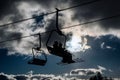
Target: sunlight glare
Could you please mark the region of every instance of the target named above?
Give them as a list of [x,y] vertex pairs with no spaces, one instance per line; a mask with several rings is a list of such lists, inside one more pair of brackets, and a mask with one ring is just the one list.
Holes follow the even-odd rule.
[[72,36],[72,38],[66,43],[67,49],[68,51],[73,52],[79,52],[81,49],[82,45],[81,42],[82,44],[81,37],[76,36]]

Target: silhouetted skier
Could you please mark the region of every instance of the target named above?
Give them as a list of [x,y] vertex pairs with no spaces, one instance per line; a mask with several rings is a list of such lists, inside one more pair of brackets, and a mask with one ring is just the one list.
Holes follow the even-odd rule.
[[56,51],[58,51],[59,50],[58,43],[56,40],[53,45],[53,49]]
[[53,48],[59,47],[58,46],[58,41],[54,41]]
[[62,48],[62,43],[60,41],[59,44],[56,40],[53,45],[53,49],[56,51],[61,53],[62,54],[64,50],[63,46]]
[[65,47],[64,49],[63,46],[61,42],[59,42],[59,47],[60,51],[65,51]]
[[63,58],[62,62],[65,63],[73,63],[76,62],[72,60],[72,54],[70,53],[62,47],[62,43],[59,42],[58,44],[58,41],[55,41],[53,45],[53,49],[56,53],[53,54],[58,55],[62,57]]
[[55,56],[56,55],[63,57],[63,54],[61,49],[60,49],[58,41],[54,41],[53,48]]
[[59,48],[62,49],[62,44],[63,43],[59,42]]

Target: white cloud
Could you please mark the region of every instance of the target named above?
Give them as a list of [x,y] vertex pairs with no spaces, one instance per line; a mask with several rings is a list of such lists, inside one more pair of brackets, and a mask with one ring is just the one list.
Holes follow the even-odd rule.
[[34,74],[34,72],[32,70],[28,72],[25,74],[16,74],[18,75],[9,74],[9,75],[4,73],[0,73],[0,79],[3,78],[7,78],[9,80],[15,80],[19,79],[26,80],[43,80],[41,79],[50,80],[72,80],[76,79],[77,80],[81,80],[85,79],[88,80],[91,76],[96,75],[97,72],[100,72],[102,75],[104,72],[105,71],[109,72],[107,73],[111,72],[109,68],[108,71],[105,67],[101,66],[98,65],[97,68],[93,68],[79,69],[75,69],[73,70],[69,73],[65,73],[60,75],[50,74]]
[[47,75],[43,74],[33,74],[29,75],[23,74],[11,75],[13,74],[7,75],[9,74],[0,73],[0,79],[4,79],[2,80],[6,79],[11,80],[39,80],[46,79],[53,80],[57,80],[61,79],[62,80],[66,80],[61,76],[56,76],[52,74],[47,74],[49,75],[45,74]]
[[102,42],[101,44],[101,48],[104,49],[116,49],[112,47],[105,44],[105,42]]
[[98,69],[101,71],[106,70],[106,68],[98,65]]
[[106,43],[102,42],[101,47],[103,50],[104,48],[104,44]]
[[79,76],[77,75],[82,76],[90,76],[96,74],[98,72],[103,73],[103,71],[106,71],[106,68],[103,67],[98,65],[98,67],[97,68],[93,68],[81,69],[76,69],[71,71],[70,74],[71,75],[76,75]]

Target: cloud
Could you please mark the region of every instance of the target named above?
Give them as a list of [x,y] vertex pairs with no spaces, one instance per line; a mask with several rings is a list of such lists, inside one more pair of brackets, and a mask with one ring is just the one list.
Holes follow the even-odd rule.
[[[0,8],[1,6],[0,13],[1,11],[0,15],[0,19],[4,17],[4,15],[6,15],[11,12],[9,11],[12,10],[12,6],[14,5],[11,5],[11,1],[3,0],[1,0],[0,3]],[[10,10],[7,10],[8,7]]]
[[74,35],[70,36],[70,39],[66,42],[67,50],[68,50],[72,53],[83,52],[87,50],[88,49],[90,49],[90,47],[91,46],[87,45],[87,39],[83,36],[78,36],[77,34],[77,36],[73,34]]
[[89,63],[89,66],[99,65],[103,64],[101,65],[107,68],[109,68],[116,72],[118,72],[119,68],[116,67],[120,65],[119,62],[119,56],[118,58],[119,54],[120,50],[119,51],[120,43],[120,39],[117,37],[113,35],[103,35],[105,36],[94,37],[86,36],[86,37],[88,41],[88,46],[89,44],[91,48],[87,50],[86,49],[85,55],[83,52],[80,57],[81,57],[86,60],[84,61],[86,62],[85,65],[88,65]]
[[104,73],[102,72],[106,70],[107,69],[101,66],[98,66],[98,68],[94,68],[82,69],[76,69],[71,71],[70,74],[71,75],[75,75],[88,76],[96,74],[97,72]]
[[[74,80],[72,79],[81,80],[83,75],[84,77],[85,75],[84,79],[89,78],[86,76],[93,74],[94,74],[98,71],[99,71],[103,72],[101,71],[105,70],[105,68],[101,66],[97,66],[99,67],[97,69],[93,68],[87,69],[78,69],[72,70],[70,73],[66,74],[68,73],[61,75],[47,74],[33,74],[33,71],[31,71],[26,74],[20,74],[14,75],[10,74],[10,75],[2,73],[0,73],[0,79],[5,80],[43,80],[44,79],[49,80],[47,79],[52,80]],[[80,76],[78,77],[73,75],[76,74]]]
[[[107,50],[109,49],[112,50],[118,49],[119,45],[120,41],[119,43],[119,38],[113,35],[106,35],[102,36],[102,35],[98,37],[92,37],[88,36],[90,37],[86,36],[86,37],[88,41],[88,45],[91,45],[91,49],[96,50],[94,49],[99,49],[102,50],[100,49],[104,50],[102,49]],[[93,45],[93,43],[94,43],[94,44]],[[96,47],[96,45],[97,45],[97,46]]]
[[0,80],[16,80],[14,77],[14,75],[9,75],[2,73],[0,73]]
[[[32,31],[35,26],[33,26],[35,21],[36,20],[29,20],[31,21],[27,21],[25,22],[12,25],[9,25],[9,27],[1,28],[0,29],[2,36],[1,34],[1,38],[0,41],[4,41],[5,40],[19,38],[23,36],[25,36],[39,32],[40,32],[40,30],[42,31],[41,32],[46,30],[43,29],[39,29],[37,28],[33,31]],[[33,17],[31,16],[36,15],[41,14],[41,12],[43,13],[44,11],[41,11],[37,13],[34,11],[37,11],[42,8],[38,5],[39,4],[33,5],[35,4],[34,2],[32,7],[31,8],[30,3],[22,2],[16,2],[15,5],[16,3],[16,8],[17,12],[16,14],[12,13],[6,16],[2,19],[0,23],[3,24],[9,22],[15,22],[13,21],[19,19],[18,18],[18,17],[14,16],[18,14],[22,16],[23,17],[21,18]],[[35,40],[39,40],[38,39],[37,37],[33,37],[31,38],[27,38],[23,40],[23,38],[21,41],[21,39],[14,41],[9,42],[1,44],[2,46],[0,47],[5,47],[9,49],[10,50],[10,54],[13,54],[13,52],[16,53],[26,54],[31,53],[31,48],[35,46],[33,45],[37,45],[37,43],[34,43],[35,41],[38,42]],[[17,19],[13,19],[16,18],[17,18]],[[43,8],[42,10],[44,10]],[[21,19],[20,17],[19,20],[20,19]],[[27,48],[27,52],[26,50]],[[32,26],[34,27],[31,27]],[[20,43],[17,43],[18,42]]]
[[[19,74],[15,75],[11,74],[9,75],[4,73],[0,73],[0,79],[5,80],[22,80],[20,79],[25,80],[40,80],[44,79],[55,80],[53,79],[57,80],[61,79],[62,80],[70,80],[74,79],[79,80],[83,78],[83,79],[90,78],[87,76],[93,75],[91,74],[96,74],[96,72],[99,72],[104,73],[102,72],[106,70],[107,69],[101,66],[98,66],[98,68],[94,68],[84,69],[77,69],[73,70],[69,73],[66,73],[61,75],[47,74],[33,74],[33,71],[31,71],[26,74]],[[79,76],[76,76],[77,75]]]
[[[13,25],[9,25],[9,27],[3,28],[5,27],[1,28],[1,33],[4,35],[2,35],[0,40],[2,41],[15,38],[20,38],[20,37],[29,35],[34,34],[40,32],[44,32],[50,30],[56,29],[55,26],[55,15],[52,15],[48,17],[41,16],[41,18],[39,17],[35,19],[19,23]],[[40,15],[48,12],[46,8],[44,8],[46,7],[41,5],[43,5],[47,3],[47,2],[52,5],[53,3],[54,5],[53,1],[46,0],[45,3],[43,0],[42,3],[36,3],[41,1],[29,1],[31,2],[20,0],[22,1],[17,1],[13,2],[11,1],[12,5],[13,3],[15,7],[15,10],[17,10],[17,13],[15,14],[16,13],[11,13],[7,14],[7,16],[4,15],[0,23],[3,24],[9,22],[13,22],[18,20],[27,18]],[[31,53],[31,48],[34,47],[38,46],[38,36],[34,36],[36,37],[24,38],[26,39],[21,39],[14,41],[9,42],[11,43],[7,42],[9,43],[3,43],[5,44],[0,47],[5,47],[9,49],[9,54],[19,53],[22,54],[26,54],[24,55]],[[42,38],[42,42],[43,46],[42,46],[43,48],[46,47],[45,44],[48,37],[49,33],[45,34],[44,34]],[[60,22],[63,22],[59,24],[59,28],[60,27],[64,24],[64,20],[60,19]],[[50,39],[54,40],[56,39],[58,35],[54,35],[54,34],[52,35],[55,36]],[[58,40],[62,41],[64,39],[62,39],[58,37]],[[15,15],[20,15],[21,16],[20,18]],[[19,43],[16,43],[16,41],[19,41]],[[54,42],[49,43],[51,44]],[[50,6],[49,8],[51,8]],[[10,46],[12,47],[9,47]]]
[[[119,14],[119,10],[120,4],[119,6],[120,1],[115,1],[113,2],[112,0],[106,1],[101,0],[99,1],[89,5],[86,5],[82,7],[74,9],[75,13],[73,17],[73,19],[78,19],[80,21],[88,21],[96,19],[105,17],[113,15]],[[119,22],[120,18],[118,16],[117,18],[105,21],[98,22],[98,25],[100,22],[101,27],[107,30],[110,28],[116,29],[120,29],[119,24],[120,26]],[[80,1],[82,0],[79,1],[71,2],[72,5],[79,3],[83,3],[88,1]]]
[[0,79],[5,80],[22,80],[20,79],[25,80],[44,80],[42,79],[51,80],[70,80],[77,79],[75,80],[89,79],[91,76],[96,75],[97,72],[101,72],[99,73],[104,74],[105,70],[106,71],[109,73],[112,71],[108,71],[110,70],[105,68],[106,67],[100,66],[98,64],[97,68],[87,68],[77,69],[73,69],[70,73],[66,73],[57,75],[53,74],[34,74],[33,71],[31,71],[25,74],[15,74],[17,75],[10,74],[0,73]]
[[31,74],[26,75],[28,74],[24,74],[12,75],[13,74],[10,75],[2,73],[0,73],[0,79],[3,80],[43,80],[44,79],[49,80],[47,79],[52,80],[54,79],[59,80],[59,79],[63,80],[65,79],[61,77],[63,76],[57,76],[50,74],[46,75],[48,74],[44,75],[46,74],[33,74],[29,75]]
[[[25,0],[16,1],[12,0],[14,1],[8,2],[6,3],[2,1],[2,3],[7,4],[5,5],[10,4],[7,6],[10,6],[11,13],[5,12],[9,14],[4,14],[1,19],[0,24],[3,24],[9,22],[14,22],[15,20],[27,18],[32,17],[38,15],[44,14],[51,11],[55,11],[54,7],[59,7],[59,9],[65,8],[66,7],[71,6],[77,3],[76,1],[67,1],[69,0],[63,1],[58,1],[50,0],[52,1],[47,0],[43,1],[39,0],[24,1]],[[19,23],[13,25],[9,25],[9,27],[7,28],[1,28],[0,30],[3,35],[1,35],[1,41],[4,40],[11,39],[12,37],[16,38],[40,32],[42,32],[50,30],[55,29],[55,14],[54,14],[46,17],[42,16],[35,19]],[[66,27],[71,25],[80,23],[91,20],[97,19],[103,17],[107,15],[107,11],[106,10],[107,8],[105,4],[108,2],[104,3],[102,1],[93,4],[97,4],[99,5],[103,4],[105,8],[105,10],[101,11],[102,10],[98,11],[98,8],[102,8],[98,6],[97,7],[97,8],[93,5],[85,6],[87,7],[76,8],[71,10],[63,11],[65,12],[60,12],[59,17],[59,27],[61,28]],[[68,44],[73,38],[73,37],[77,37],[79,38],[77,42],[81,42],[80,43],[78,46],[82,48],[75,48],[77,52],[80,51],[87,51],[85,50],[92,48],[88,45],[88,39],[84,37],[87,35],[94,37],[103,35],[112,34],[116,36],[120,37],[119,33],[120,29],[116,30],[117,27],[113,29],[110,29],[114,27],[109,27],[109,29],[107,32],[104,28],[103,30],[103,23],[96,22],[98,23],[88,24],[90,25],[83,25],[76,27],[62,30],[64,34],[68,35],[71,34],[72,34],[72,36],[68,36]],[[27,38],[23,39],[18,39],[20,40],[16,41],[5,43],[1,46],[3,47],[7,47],[10,51],[9,52],[9,54],[19,53],[22,54],[26,54],[24,55],[31,53],[31,48],[34,47],[38,46],[38,37],[36,36],[34,37]],[[64,43],[64,39],[60,36],[54,33],[50,41],[49,45],[51,45],[53,44],[53,40],[57,40],[62,42],[63,43]],[[45,45],[46,41],[48,38],[49,33],[47,33],[42,35],[42,47],[45,51],[46,46]],[[111,49],[112,47],[107,45],[106,47],[107,49]],[[110,0],[110,4],[106,4],[111,8],[110,6],[112,2]],[[16,7],[12,7],[12,11],[11,8],[12,4]],[[2,8],[6,7],[3,5],[3,6],[1,4]],[[116,11],[119,9],[115,7],[113,7],[117,9]],[[83,2],[85,1],[79,2],[78,0],[78,3]],[[95,10],[96,10],[96,12],[92,12]],[[91,13],[93,14],[89,15],[87,15]],[[13,48],[8,48],[10,46]],[[116,2],[113,4],[117,4]],[[100,11],[100,14],[96,14],[99,13]],[[105,15],[102,14],[105,13]],[[107,26],[106,28],[108,28]],[[48,3],[50,4],[47,4]]]
[[[94,59],[98,58],[100,61],[99,63],[104,61],[101,60],[103,59],[107,60],[108,56],[110,59],[111,60],[107,63],[113,63],[115,64],[119,62],[118,54],[120,45],[119,44],[119,38],[117,38],[120,37],[119,31],[120,33],[119,26],[119,18],[115,18],[117,19],[107,20],[109,21],[98,22],[86,25],[82,25],[77,27],[61,30],[67,35],[71,35],[73,36],[68,36],[68,42],[72,40],[73,37],[77,37],[80,43],[82,44],[78,45],[81,47],[81,45],[83,46],[82,50],[85,50],[88,52],[80,52],[83,53],[87,53],[88,57],[93,55]],[[26,1],[21,0],[19,1],[15,0],[11,0],[14,2],[11,2],[4,0],[6,2],[1,2],[5,4],[5,5],[0,5],[3,6],[0,12],[4,12],[0,14],[0,24],[3,24],[8,22],[12,22],[16,20],[31,17],[33,17],[33,15],[40,15],[46,13],[50,11],[55,11],[54,6],[55,8],[57,2],[53,0],[48,0],[40,1],[42,0]],[[80,23],[105,17],[110,16],[117,13],[119,9],[119,2],[114,2],[110,0],[109,4],[108,5],[107,1],[102,1],[89,6],[78,8],[72,10],[68,10],[59,14],[60,22],[59,26],[60,28]],[[8,28],[0,28],[0,32],[1,36],[0,41],[9,39],[14,38],[19,38],[19,37],[28,35],[33,34],[39,32],[43,32],[49,30],[55,29],[55,14],[49,16],[45,17],[42,16],[42,18],[38,20],[38,19],[32,20],[12,25],[11,26],[10,24]],[[38,46],[38,37],[36,36],[34,37],[27,38],[23,39],[20,39],[16,41],[0,44],[1,48],[5,48],[4,47],[8,48],[10,54],[18,53],[22,54],[27,55],[31,53],[31,48],[34,47]],[[82,72],[79,72],[79,70],[75,72],[76,74],[79,73],[79,75],[88,75],[96,73],[94,71],[100,70],[104,71],[106,69],[103,67],[99,66],[96,68],[92,68],[84,70],[80,70]],[[57,7],[61,8],[59,9],[74,5],[75,4],[81,3],[81,0],[79,2],[73,1],[68,1],[70,3],[65,3],[66,1],[60,1],[59,5],[62,5]],[[51,41],[50,40],[50,45],[52,45],[53,41],[57,39],[62,42],[64,41],[63,38],[59,37],[56,33],[54,36],[53,34]],[[45,50],[45,43],[48,37],[48,33],[42,35],[42,46]],[[38,22],[43,25],[37,25],[37,20],[39,21]],[[99,57],[96,56],[94,57],[93,54],[100,55]],[[27,78],[19,75],[18,74],[17,78],[20,77]],[[9,9],[10,10],[6,10],[6,5],[7,5]],[[78,50],[82,51],[77,46],[77,50]],[[113,59],[113,55],[117,58],[115,59],[114,57]],[[109,57],[107,54],[110,53]],[[108,34],[112,34],[113,35],[108,35]],[[104,57],[103,55],[104,53],[105,55]],[[110,55],[113,54],[112,56]]]
[[[119,14],[119,4],[120,2],[118,1],[113,2],[112,0],[108,1],[105,1],[101,0],[92,4],[87,5],[72,9],[73,15],[71,17],[73,18],[71,18],[74,24],[74,21],[78,21],[78,23],[83,23],[87,22],[92,21],[106,17],[109,17],[110,16]],[[112,34],[118,37],[120,37],[119,33],[120,31],[120,27],[118,26],[120,26],[119,22],[120,18],[118,17],[112,19],[101,21],[100,21],[93,23],[88,24],[79,26],[78,27],[77,29],[79,30],[78,35],[79,33],[82,34],[92,36],[98,36]],[[74,5],[82,3],[83,3],[91,0],[84,1],[80,0],[78,1],[74,1],[74,0],[70,2],[71,6]],[[75,28],[74,29],[75,31]]]
[[[1,6],[0,13],[1,11],[0,15],[0,19],[2,19],[6,16],[10,14],[14,14],[19,16],[18,17],[14,19],[18,19],[19,17],[19,19],[24,18],[23,16],[19,15],[17,14],[19,14],[18,11],[17,7],[19,3],[23,2],[24,3],[30,3],[31,6],[35,6],[35,4],[38,4],[45,8],[49,11],[51,11],[51,7],[53,12],[54,9],[55,11],[55,7],[58,7],[58,3],[60,6],[63,2],[64,3],[68,1],[60,0],[62,1],[50,0],[52,1],[47,0],[41,1],[43,0],[29,0],[31,1],[23,0],[15,0],[9,1],[5,0],[1,0],[0,3],[0,8]],[[28,8],[29,10],[29,7],[25,7],[23,8]],[[65,6],[66,5],[62,5],[61,7]]]
[[0,75],[0,79],[3,80],[10,80],[6,77],[8,76]]

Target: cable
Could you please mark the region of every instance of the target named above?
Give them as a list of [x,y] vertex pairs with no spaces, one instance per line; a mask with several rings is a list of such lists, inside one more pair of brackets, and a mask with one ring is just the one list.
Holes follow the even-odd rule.
[[[21,22],[33,19],[38,17],[47,15],[52,14],[57,12],[55,11],[53,12],[48,13],[41,15],[37,16],[24,19],[13,22],[1,25],[0,26],[1,27],[8,27],[8,25],[9,25]],[[95,2],[99,1],[101,0],[92,0],[94,1],[89,1],[78,5],[67,8],[59,10],[59,11],[63,11],[77,7],[86,5],[91,4]]]
[[118,15],[115,15],[108,17],[103,18],[95,20],[82,23],[70,26],[63,28],[62,29],[72,28],[73,27],[83,25],[91,23],[97,22],[110,19],[118,17],[120,17],[120,14],[116,14]]
[[93,3],[97,2],[98,1],[102,1],[100,0],[95,0],[91,1],[88,1],[88,2],[77,5],[67,8],[59,10],[59,11],[63,11],[74,8],[81,6],[87,5]]
[[10,41],[19,40],[20,39],[29,37],[37,35],[38,34],[32,34],[32,35],[20,37],[18,38],[10,39],[3,41],[0,42],[0,43],[4,43]]
[[22,22],[36,18],[42,16],[52,14],[56,12],[50,12],[52,13],[48,13],[41,15],[33,17],[20,20],[13,22],[1,25],[0,26],[1,27],[7,27],[7,25],[9,25],[17,23]]
[[[75,27],[82,25],[88,24],[101,21],[110,19],[118,17],[120,17],[120,12],[119,14],[107,17],[95,20],[82,23],[70,26],[69,26],[62,28],[61,29],[61,30],[64,29]],[[38,33],[34,34],[28,36],[25,36],[18,38],[11,39],[3,41],[0,42],[1,43],[7,42],[10,41],[17,40],[23,38],[25,38],[33,36],[40,34]],[[47,31],[45,32],[40,33],[41,34],[48,33],[52,31]]]

